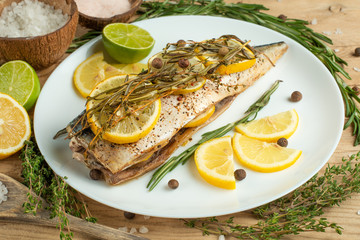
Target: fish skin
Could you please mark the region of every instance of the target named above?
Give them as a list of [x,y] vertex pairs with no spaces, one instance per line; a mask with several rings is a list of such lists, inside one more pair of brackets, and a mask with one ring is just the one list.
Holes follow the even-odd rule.
[[[210,106],[215,104],[227,97],[237,95],[245,90],[268,71],[272,68],[274,63],[287,51],[288,45],[283,42],[275,43],[254,47],[257,53],[257,60],[253,67],[241,72],[228,75],[222,76],[220,80],[220,84],[207,80],[203,88],[192,93],[184,94],[184,96],[180,101],[177,95],[170,95],[163,98],[160,118],[155,126],[149,134],[135,143],[123,144],[116,144],[103,140],[97,141],[94,147],[86,152],[93,157],[92,161],[83,160],[91,169],[95,158],[98,164],[97,168],[102,165],[108,171],[108,175],[114,174],[138,163],[144,161],[143,156],[156,151],[164,147],[177,132],[187,123],[203,112]],[[76,137],[76,142],[86,149],[93,136],[90,131],[85,131],[84,133]]]

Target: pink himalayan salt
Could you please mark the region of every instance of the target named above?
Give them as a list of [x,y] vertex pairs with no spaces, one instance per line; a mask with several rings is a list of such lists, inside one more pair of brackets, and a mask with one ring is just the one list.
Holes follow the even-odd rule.
[[89,16],[101,18],[105,18],[112,17],[112,16],[124,13],[130,10],[131,9],[131,5],[129,1],[127,0],[75,0],[76,3],[78,7],[79,12]]

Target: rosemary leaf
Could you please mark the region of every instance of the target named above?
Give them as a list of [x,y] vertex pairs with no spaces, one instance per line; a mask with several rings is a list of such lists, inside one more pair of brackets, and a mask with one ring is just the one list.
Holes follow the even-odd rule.
[[146,187],[151,191],[155,188],[158,183],[164,178],[166,174],[170,172],[180,164],[185,164],[187,161],[193,154],[199,145],[211,139],[221,137],[233,129],[236,125],[250,121],[255,118],[257,114],[263,107],[267,105],[270,100],[270,97],[275,91],[278,87],[281,81],[279,80],[272,85],[270,89],[265,92],[255,103],[251,105],[245,113],[246,115],[238,121],[231,123],[212,131],[203,134],[201,139],[195,144],[180,154],[181,155],[171,157],[166,163],[157,169],[154,173],[152,177]]

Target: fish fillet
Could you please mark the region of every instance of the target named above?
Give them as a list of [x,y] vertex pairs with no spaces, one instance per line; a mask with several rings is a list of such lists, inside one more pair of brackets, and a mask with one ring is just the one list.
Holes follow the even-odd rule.
[[[202,88],[194,92],[185,94],[180,98],[176,95],[170,95],[161,99],[161,112],[159,120],[149,134],[135,143],[123,144],[117,144],[102,140],[97,141],[94,147],[88,150],[88,145],[94,136],[90,130],[83,131],[80,135],[72,136],[69,146],[73,152],[73,158],[85,163],[91,169],[97,169],[101,171],[106,182],[113,185],[123,182],[141,175],[155,168],[165,162],[174,150],[189,139],[198,130],[215,119],[230,105],[236,96],[248,88],[258,79],[274,66],[273,64],[288,50],[288,44],[281,42],[261,46],[255,48],[257,54],[256,63],[250,68],[241,72],[226,75],[221,77],[220,82],[215,82],[208,80]],[[215,113],[204,125],[198,127],[185,129],[183,126],[213,105],[217,106]],[[70,123],[68,130],[72,127]],[[87,148],[86,155],[84,153]]]

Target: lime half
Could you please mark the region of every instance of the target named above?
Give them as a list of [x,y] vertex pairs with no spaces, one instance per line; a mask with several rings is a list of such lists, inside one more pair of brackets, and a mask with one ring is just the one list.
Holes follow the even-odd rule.
[[5,93],[11,96],[16,100],[27,110],[31,109],[31,108],[35,103],[39,95],[40,91],[40,85],[38,77],[34,69],[27,63],[19,60],[14,60],[16,61],[11,61],[4,64],[0,67],[0,92]]
[[129,24],[121,23],[115,23],[107,25],[103,30],[102,35],[103,42],[105,49],[110,56],[121,63],[133,63],[138,62],[146,57],[151,51],[154,45],[155,41],[152,37],[149,32],[137,26]]

